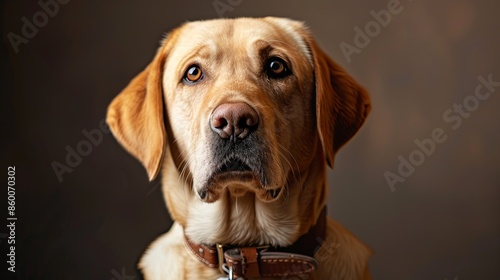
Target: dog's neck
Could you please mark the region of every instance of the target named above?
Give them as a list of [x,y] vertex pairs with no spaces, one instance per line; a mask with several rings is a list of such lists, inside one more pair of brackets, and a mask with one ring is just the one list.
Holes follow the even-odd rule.
[[286,247],[294,242],[315,224],[325,204],[326,194],[326,167],[323,157],[323,153],[320,148],[314,155],[308,168],[291,176],[288,185],[279,199],[271,203],[260,201],[251,191],[237,198],[233,197],[227,192],[217,201],[213,203],[205,203],[196,196],[186,181],[179,178],[178,168],[171,168],[175,165],[169,151],[164,163],[166,167],[163,173],[163,191],[171,217],[183,227],[187,236],[195,243],[211,244],[256,245],[266,245]]

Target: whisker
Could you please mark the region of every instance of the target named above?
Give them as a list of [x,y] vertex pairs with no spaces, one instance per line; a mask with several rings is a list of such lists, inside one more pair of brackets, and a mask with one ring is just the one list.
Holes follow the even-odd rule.
[[[278,144],[280,149],[281,149],[285,152],[289,154],[291,158],[294,162],[295,163],[296,171],[298,172],[298,176],[300,179],[301,175],[301,171],[297,161],[293,155],[289,150],[279,143]],[[286,157],[285,157],[291,169],[292,173],[293,177],[294,175],[294,180],[298,179],[297,178],[294,169],[291,164]]]
[[[287,158],[281,151],[281,149],[285,149],[282,147],[281,148],[281,144],[278,144],[280,149],[278,149],[278,151],[279,155],[283,158],[290,168],[290,170],[294,179],[295,180],[296,180],[295,173],[292,166],[290,162]],[[282,174],[285,175],[286,175],[286,174]],[[282,172],[284,173],[284,171]]]

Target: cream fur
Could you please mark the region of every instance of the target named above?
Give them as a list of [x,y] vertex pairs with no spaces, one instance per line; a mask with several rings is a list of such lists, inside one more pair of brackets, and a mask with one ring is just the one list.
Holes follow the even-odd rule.
[[[218,271],[202,264],[185,249],[183,229],[193,242],[211,244],[288,246],[313,226],[326,203],[327,189],[325,156],[331,165],[336,150],[353,136],[363,122],[369,110],[369,98],[363,88],[320,50],[307,29],[302,23],[283,18],[267,18],[259,19],[244,18],[233,20],[223,19],[188,23],[169,34],[152,63],[114,100],[109,109],[108,121],[115,136],[123,146],[144,164],[152,179],[161,167],[163,195],[174,224],[170,230],[151,244],[140,261],[139,266],[147,280],[172,279],[216,279],[221,276]],[[268,179],[268,185],[261,185],[256,180],[243,183],[232,179],[221,185],[216,198],[210,203],[201,200],[197,193],[210,176],[214,163],[209,152],[213,134],[207,126],[212,111],[221,103],[244,102],[256,110],[260,117],[259,129],[254,132],[265,144],[267,161],[263,163]],[[326,238],[316,254],[320,266],[311,279],[329,279],[348,280],[371,279],[367,264],[372,251],[340,225],[329,219]],[[262,78],[262,50],[271,49],[271,56],[283,56],[292,67],[293,74],[285,82]],[[206,79],[194,86],[182,84],[182,76],[189,65],[200,65]],[[271,201],[261,194],[271,188],[282,188],[281,194]],[[163,111],[167,117],[163,124]]]

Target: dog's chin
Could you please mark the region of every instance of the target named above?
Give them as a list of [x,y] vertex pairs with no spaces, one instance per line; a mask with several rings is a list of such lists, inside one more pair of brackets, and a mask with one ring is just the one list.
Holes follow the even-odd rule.
[[234,198],[238,198],[249,195],[255,195],[256,198],[264,202],[271,202],[277,200],[281,194],[282,188],[277,188],[271,189],[263,186],[258,174],[258,173],[251,170],[238,170],[236,171],[221,171],[213,174],[209,181],[210,183],[200,191],[198,193],[202,200],[207,203],[212,203],[220,199],[223,194],[228,194]]

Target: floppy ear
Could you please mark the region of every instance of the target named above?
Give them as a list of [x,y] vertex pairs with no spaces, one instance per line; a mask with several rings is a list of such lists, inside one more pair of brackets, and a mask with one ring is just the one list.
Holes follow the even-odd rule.
[[152,62],[141,73],[135,77],[121,93],[115,97],[108,108],[107,117],[107,122],[110,127],[113,134],[117,140],[124,148],[141,162],[146,169],[150,181],[156,177],[160,169],[166,147],[167,139],[165,130],[162,82],[162,74],[167,55],[175,37],[172,33],[163,43]]
[[317,127],[328,165],[333,168],[334,157],[336,153],[346,142],[352,138],[362,125],[371,109],[370,99],[365,89],[356,82],[342,67],[337,64],[325,53],[321,50],[316,41],[308,33],[304,38],[310,49],[314,65]]

